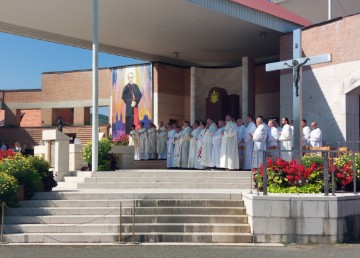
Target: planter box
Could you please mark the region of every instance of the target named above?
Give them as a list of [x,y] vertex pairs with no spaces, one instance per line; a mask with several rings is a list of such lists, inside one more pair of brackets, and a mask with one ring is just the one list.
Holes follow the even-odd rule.
[[117,146],[113,146],[109,153],[110,153],[116,157],[117,161],[117,167],[120,169],[134,169],[134,146],[125,146],[115,145]]

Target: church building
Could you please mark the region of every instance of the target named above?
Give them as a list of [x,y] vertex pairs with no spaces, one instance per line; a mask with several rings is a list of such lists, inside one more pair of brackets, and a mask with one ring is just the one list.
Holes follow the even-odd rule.
[[[116,106],[123,101],[120,96],[121,90],[116,91],[114,85],[119,84],[122,88],[132,72],[142,92],[138,113],[155,123],[176,121],[180,123],[185,120],[193,121],[210,117],[215,120],[223,119],[228,112],[234,117],[246,119],[247,114],[262,115],[265,119],[287,117],[292,120],[293,81],[294,77],[292,69],[266,72],[266,64],[293,58],[292,30],[301,29],[302,57],[331,54],[331,62],[304,66],[301,73],[302,89],[302,116],[309,122],[316,121],[323,132],[324,145],[335,147],[346,146],[351,149],[359,151],[360,137],[360,45],[359,40],[360,14],[354,14],[325,21],[317,22],[302,17],[286,8],[286,2],[277,4],[267,1],[232,0],[220,1],[164,1],[141,1],[143,5],[134,6],[133,1],[121,1],[123,6],[102,3],[102,14],[107,14],[98,29],[104,33],[100,40],[100,51],[147,60],[144,64],[126,67],[99,68],[99,106],[108,107],[109,121],[99,129],[108,134],[114,134],[114,126],[120,121],[125,124],[125,115],[117,110]],[[64,132],[85,142],[88,138],[85,133],[90,131],[90,114],[92,99],[92,70],[76,71],[44,71],[40,90],[0,90],[1,113],[0,141],[8,143],[20,140],[28,145],[36,145],[42,129],[56,126],[56,120],[59,114],[66,125]],[[3,10],[15,8],[13,3],[4,6],[0,12],[0,31],[22,35],[75,46],[89,48],[91,35],[74,26],[72,31],[62,25],[55,29],[50,25],[65,19],[55,14],[46,25],[35,19],[29,22],[29,14],[14,22]],[[80,24],[79,19],[90,19],[91,5],[84,8],[78,3],[73,3],[74,13],[68,12],[66,22]],[[128,15],[137,15],[138,19],[130,26],[121,25]],[[75,16],[75,11],[81,8],[88,13],[82,17]],[[145,78],[139,71],[144,67],[149,67]],[[42,10],[51,10],[51,4],[43,3]],[[35,8],[31,11],[33,16],[40,11]],[[150,81],[145,91],[144,80]],[[58,8],[66,8],[60,3]],[[114,21],[120,25],[114,27]],[[123,38],[123,34],[131,36]]]

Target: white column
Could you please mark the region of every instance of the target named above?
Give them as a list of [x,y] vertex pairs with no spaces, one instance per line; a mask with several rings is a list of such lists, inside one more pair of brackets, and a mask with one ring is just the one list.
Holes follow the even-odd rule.
[[328,20],[331,20],[332,14],[332,0],[328,0]]
[[159,114],[158,101],[159,103],[158,98],[158,92],[155,92],[154,90],[153,97],[153,120],[155,125],[159,125]]
[[191,67],[190,73],[191,78],[190,79],[190,123],[192,124],[196,119],[196,114],[195,110],[196,106],[196,91],[195,87],[196,83],[196,69],[195,67]]
[[98,140],[99,136],[98,123],[98,0],[93,0],[93,21],[92,25],[93,33],[92,61],[92,90],[93,96],[92,107],[93,111],[92,116],[92,171],[98,171]]

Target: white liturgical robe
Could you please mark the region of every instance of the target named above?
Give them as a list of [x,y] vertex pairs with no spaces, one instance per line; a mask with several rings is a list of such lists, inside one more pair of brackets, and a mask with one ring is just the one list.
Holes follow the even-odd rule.
[[154,128],[150,128],[147,130],[147,134],[146,151],[146,155],[147,159],[156,159],[156,142],[157,136],[156,129]]
[[212,140],[213,134],[217,131],[217,127],[215,123],[212,123],[206,131],[204,136],[202,140],[202,152],[201,165],[205,167],[211,167],[212,163],[212,146],[213,148]]
[[173,129],[168,132],[167,150],[167,166],[168,168],[172,167],[173,163],[174,151],[174,146],[173,141],[174,143],[174,137],[176,133],[175,129]]
[[200,129],[200,132],[197,138],[197,159],[194,165],[195,168],[197,169],[201,169],[205,168],[201,165],[202,155],[202,145],[203,139],[205,135],[206,131],[206,129]]
[[145,128],[141,128],[138,130],[139,138],[139,159],[142,160],[146,159],[146,148],[147,136],[147,132]]
[[[271,156],[273,160],[277,160],[279,156],[278,148],[279,144],[279,132],[278,128],[274,127],[270,127],[269,126],[267,142],[268,140],[268,146],[270,150],[270,156]],[[277,148],[274,148],[275,147]]]
[[220,167],[227,169],[239,169],[238,147],[237,138],[237,125],[236,123],[232,121],[228,121],[224,129],[224,132],[221,144],[220,157]]
[[157,133],[157,149],[158,159],[166,159],[167,155],[167,131],[165,127],[160,127]]
[[251,169],[252,162],[253,148],[253,141],[251,136],[249,135],[254,133],[256,129],[256,125],[252,122],[250,122],[246,128],[244,140],[245,140],[246,149],[245,169]]
[[180,131],[174,135],[174,141],[173,139],[174,149],[174,155],[172,167],[180,167],[181,151],[181,146],[182,138],[181,140],[182,132]]
[[195,166],[195,164],[198,158],[198,154],[197,141],[198,138],[201,130],[200,131],[200,127],[198,127],[191,132],[191,136],[189,150],[188,166],[186,167],[190,168],[194,168]]
[[181,151],[180,160],[180,167],[185,168],[189,167],[188,166],[189,151],[190,143],[190,137],[192,130],[190,126],[186,127],[180,132],[182,132],[181,139],[181,146],[180,153]]
[[137,130],[133,130],[130,132],[129,139],[129,146],[134,146],[134,160],[139,160],[139,134]]
[[221,127],[214,133],[213,138],[213,143],[212,158],[212,162],[211,167],[215,167],[219,168],[220,166],[220,152],[222,139],[222,135],[221,135],[224,130],[224,127]]
[[290,125],[286,124],[285,124],[282,129],[281,134],[279,139],[280,141],[280,149],[283,150],[289,150],[286,152],[281,152],[280,155],[281,158],[286,161],[291,161],[292,159],[292,152],[291,154],[292,147],[292,131]]
[[263,152],[258,152],[266,149],[267,128],[267,127],[264,126],[264,124],[260,124],[256,129],[253,134],[254,149],[253,150],[252,168],[258,168],[261,163],[263,163]]
[[306,126],[302,128],[302,146],[307,146],[308,148],[309,144],[309,140],[311,131],[309,127],[310,126]]
[[320,129],[321,128],[317,128],[313,130],[312,130],[310,134],[310,140],[309,138],[310,146],[311,147],[322,147],[322,133]]

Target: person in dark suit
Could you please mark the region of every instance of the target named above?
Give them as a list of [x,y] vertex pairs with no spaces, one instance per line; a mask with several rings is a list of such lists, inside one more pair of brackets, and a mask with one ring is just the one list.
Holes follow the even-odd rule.
[[133,125],[134,123],[136,127],[137,128],[139,124],[139,114],[138,105],[142,97],[142,94],[137,84],[133,83],[134,77],[134,73],[129,71],[128,76],[128,83],[124,86],[122,96],[122,98],[126,105],[125,122],[125,133],[128,134],[130,133],[132,124]]

